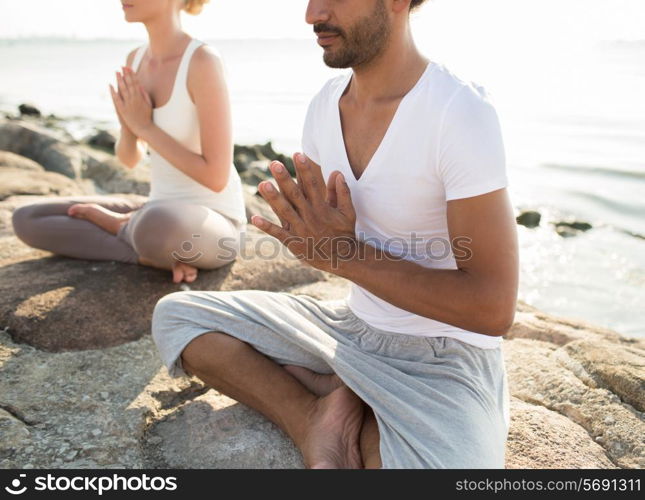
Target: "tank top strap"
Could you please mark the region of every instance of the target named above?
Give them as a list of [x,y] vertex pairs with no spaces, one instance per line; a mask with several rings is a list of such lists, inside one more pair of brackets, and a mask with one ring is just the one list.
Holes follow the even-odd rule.
[[189,71],[190,62],[194,53],[200,46],[204,45],[204,42],[196,39],[192,39],[185,51],[179,66],[178,71],[176,77],[176,85],[178,85],[183,89],[187,89],[188,69]]
[[132,70],[136,73],[137,72],[143,58],[147,49],[148,45],[147,44],[138,48],[136,52],[131,66]]

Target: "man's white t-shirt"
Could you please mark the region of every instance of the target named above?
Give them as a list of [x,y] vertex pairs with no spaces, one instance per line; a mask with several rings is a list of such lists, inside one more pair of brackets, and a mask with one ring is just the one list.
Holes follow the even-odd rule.
[[[356,232],[359,239],[428,268],[441,269],[457,269],[447,226],[447,201],[480,195],[508,186],[504,146],[498,116],[489,96],[483,87],[461,80],[442,64],[431,61],[415,86],[404,96],[380,145],[360,178],[356,180],[347,157],[340,118],[339,101],[351,79],[352,71],[329,80],[310,103],[305,122],[302,141],[303,152],[321,167],[325,181],[334,170],[342,171],[350,189],[356,213]],[[473,332],[401,309],[371,293],[353,282],[346,302],[355,315],[376,328],[410,335],[451,337],[484,348],[494,348],[500,346],[501,338]],[[466,250],[467,241],[457,245]],[[444,290],[436,289],[434,293],[443,295]]]

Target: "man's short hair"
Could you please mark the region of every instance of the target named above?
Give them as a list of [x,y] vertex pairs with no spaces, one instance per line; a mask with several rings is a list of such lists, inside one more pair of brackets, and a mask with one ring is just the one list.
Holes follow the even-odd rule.
[[411,10],[415,9],[421,6],[426,0],[411,0],[410,9]]

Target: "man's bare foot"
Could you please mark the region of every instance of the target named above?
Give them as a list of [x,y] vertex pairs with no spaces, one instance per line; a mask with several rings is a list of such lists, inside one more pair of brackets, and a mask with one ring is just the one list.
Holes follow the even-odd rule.
[[128,221],[131,217],[131,213],[123,214],[111,211],[98,204],[90,203],[79,203],[71,206],[68,210],[67,214],[71,217],[88,220],[111,234],[116,235],[121,225]]
[[346,386],[341,386],[326,396],[317,400],[309,414],[306,437],[300,447],[306,465],[313,469],[334,469],[338,468],[349,469],[362,468],[362,464],[359,440],[363,419],[364,406],[361,400]]
[[320,374],[303,367],[294,365],[284,365],[284,369],[287,371],[311,392],[320,397],[326,396],[339,387],[344,385],[343,381],[335,374]]
[[195,267],[189,265],[189,264],[178,261],[174,261],[172,270],[173,274],[173,283],[179,283],[185,281],[188,283],[193,282],[197,279],[198,271]]

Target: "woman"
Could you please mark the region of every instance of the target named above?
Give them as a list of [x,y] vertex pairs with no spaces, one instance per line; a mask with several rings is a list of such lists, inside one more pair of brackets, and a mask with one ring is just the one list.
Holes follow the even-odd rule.
[[13,224],[16,235],[28,245],[70,257],[95,260],[115,260],[172,270],[174,283],[195,281],[199,269],[215,269],[235,259],[241,235],[247,228],[241,181],[233,164],[232,129],[229,100],[221,62],[218,56],[202,42],[193,39],[181,29],[180,10],[197,15],[208,0],[122,0],[126,21],[144,23],[148,33],[148,44],[131,51],[122,72],[117,72],[117,87],[109,87],[121,127],[121,134],[116,146],[116,154],[124,165],[133,169],[144,155],[147,145],[151,150],[151,188],[149,198],[142,203],[111,196],[85,196],[58,198],[20,207],[13,213]]

